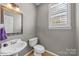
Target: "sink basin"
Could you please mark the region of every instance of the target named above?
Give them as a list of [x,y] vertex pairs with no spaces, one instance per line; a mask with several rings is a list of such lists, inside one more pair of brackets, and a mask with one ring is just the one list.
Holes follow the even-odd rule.
[[3,47],[2,46],[1,51],[0,55],[12,55],[17,53],[24,49],[27,45],[27,43],[26,42],[21,40],[22,39],[15,39],[13,40],[12,40],[5,42],[9,45],[5,47]]

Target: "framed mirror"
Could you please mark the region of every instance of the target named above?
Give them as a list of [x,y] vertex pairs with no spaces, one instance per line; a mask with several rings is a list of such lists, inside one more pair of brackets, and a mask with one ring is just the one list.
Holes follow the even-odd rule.
[[4,24],[5,28],[7,34],[9,35],[22,34],[23,32],[23,14],[19,12],[17,12],[11,9],[4,7],[6,6],[1,6],[1,23]]

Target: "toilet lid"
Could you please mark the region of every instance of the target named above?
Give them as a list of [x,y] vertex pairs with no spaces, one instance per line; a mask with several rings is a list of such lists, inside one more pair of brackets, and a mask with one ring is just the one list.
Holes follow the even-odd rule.
[[41,45],[37,45],[33,47],[35,48],[33,49],[40,50],[45,50],[45,48]]

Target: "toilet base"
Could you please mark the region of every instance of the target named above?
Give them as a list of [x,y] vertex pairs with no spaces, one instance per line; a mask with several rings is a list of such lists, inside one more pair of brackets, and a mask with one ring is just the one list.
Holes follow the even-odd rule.
[[42,56],[42,53],[40,53],[34,52],[34,56]]

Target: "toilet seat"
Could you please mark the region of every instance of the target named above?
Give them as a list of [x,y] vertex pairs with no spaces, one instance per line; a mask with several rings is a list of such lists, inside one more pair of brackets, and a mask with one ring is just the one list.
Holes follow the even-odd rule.
[[38,53],[44,53],[45,49],[42,45],[35,45],[34,47],[34,51]]

